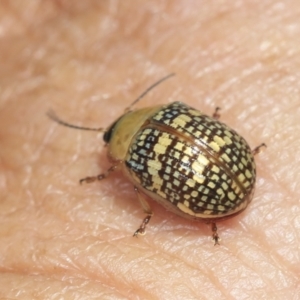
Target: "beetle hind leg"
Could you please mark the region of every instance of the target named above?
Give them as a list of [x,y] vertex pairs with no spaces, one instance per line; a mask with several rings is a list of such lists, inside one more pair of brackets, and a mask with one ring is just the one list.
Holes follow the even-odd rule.
[[262,150],[262,148],[266,148],[267,147],[265,143],[263,143],[253,149],[252,152],[253,155],[255,155],[261,152]]
[[138,197],[138,199],[144,211],[147,215],[143,220],[139,228],[134,232],[133,236],[144,235],[146,232],[146,227],[150,220],[153,214],[150,207],[148,203],[144,197],[140,192],[136,186],[134,186],[134,189]]
[[98,181],[104,179],[110,175],[110,173],[111,173],[116,170],[117,166],[118,165],[113,165],[115,166],[110,167],[105,173],[97,175],[98,176],[86,177],[84,178],[79,181],[80,184],[85,183],[91,183],[95,181]]
[[220,245],[219,242],[220,239],[218,234],[217,232],[217,228],[216,223],[211,223],[212,234],[212,238],[214,241],[215,242],[214,245]]

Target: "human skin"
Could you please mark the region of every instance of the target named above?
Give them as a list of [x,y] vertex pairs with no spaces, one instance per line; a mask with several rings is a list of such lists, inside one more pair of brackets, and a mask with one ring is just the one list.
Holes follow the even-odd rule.
[[[0,298],[23,299],[299,299],[300,245],[300,174],[299,169],[300,145],[300,38],[300,9],[298,0],[284,1],[160,1],[29,1],[4,2],[0,3],[0,169]],[[105,128],[121,115],[126,107],[151,84],[171,72],[177,75],[149,93],[136,107],[141,107],[179,100],[211,115],[217,106],[221,107],[221,120],[236,130],[247,139],[252,148],[263,142],[269,147],[255,157],[257,168],[257,184],[253,200],[245,211],[232,219],[218,223],[220,246],[214,246],[208,224],[186,220],[168,212],[155,202],[148,200],[154,213],[145,236],[131,237],[144,217],[131,184],[118,171],[101,182],[79,185],[79,179],[105,172],[110,167],[101,133],[74,130],[58,125],[45,116],[50,107],[64,120],[84,126]]]

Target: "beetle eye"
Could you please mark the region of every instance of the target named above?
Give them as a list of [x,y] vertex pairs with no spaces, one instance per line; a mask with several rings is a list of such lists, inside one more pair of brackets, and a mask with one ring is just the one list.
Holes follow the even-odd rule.
[[107,131],[106,130],[103,136],[103,139],[106,144],[108,144],[110,142],[112,135],[113,130],[116,124],[116,122],[113,124],[112,125]]
[[103,139],[106,144],[110,144],[108,143],[110,142],[114,131],[117,124],[124,115],[120,117],[113,123],[111,125],[105,132],[103,136]]

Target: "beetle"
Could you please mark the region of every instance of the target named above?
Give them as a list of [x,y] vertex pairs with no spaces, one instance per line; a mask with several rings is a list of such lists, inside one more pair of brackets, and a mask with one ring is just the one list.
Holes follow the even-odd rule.
[[215,245],[219,243],[219,236],[217,230],[216,222],[230,218],[245,210],[253,197],[256,177],[256,169],[254,157],[266,145],[262,144],[252,150],[244,138],[231,128],[219,121],[219,107],[211,117],[181,102],[177,102],[134,110],[130,109],[152,89],[159,84],[175,74],[170,74],[153,84],[132,103],[119,118],[114,121],[107,129],[99,128],[90,128],[73,125],[62,120],[52,110],[47,113],[50,118],[61,125],[78,129],[99,131],[104,132],[103,139],[107,146],[108,158],[113,165],[105,173],[95,176],[81,179],[80,183],[89,183],[106,178],[114,171],[118,169],[133,183],[136,194],[146,215],[139,228],[135,231],[134,236],[144,233],[153,213],[146,199],[146,195],[153,199],[170,211],[184,218],[203,221],[211,224],[213,238]]

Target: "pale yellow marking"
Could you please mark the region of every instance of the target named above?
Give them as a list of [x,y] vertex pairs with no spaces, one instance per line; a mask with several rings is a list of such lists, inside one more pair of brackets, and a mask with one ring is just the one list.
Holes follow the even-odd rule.
[[187,185],[192,188],[195,186],[195,181],[190,178],[186,181],[186,185]]
[[210,181],[208,184],[208,188],[209,187],[212,189],[214,189],[216,185],[214,185],[216,184]]
[[207,209],[212,210],[214,209],[214,206],[210,204],[208,204],[207,207]]
[[163,178],[165,181],[169,181],[170,177],[168,174],[164,174],[163,177]]
[[157,185],[162,186],[163,182],[163,180],[158,176],[153,176],[152,179],[153,183]]
[[203,202],[207,202],[208,198],[208,196],[203,195],[201,198],[201,199]]
[[241,160],[241,162],[244,163],[242,164],[246,166],[247,164],[247,162],[245,158],[243,157]]
[[235,194],[237,194],[237,195],[241,193],[241,191],[240,187],[236,185],[234,189]]
[[170,189],[172,188],[172,185],[169,181],[167,184],[167,188]]
[[232,140],[227,136],[226,137],[225,135],[224,140],[227,145],[231,145],[232,144]]
[[201,124],[197,126],[197,128],[199,132],[203,132],[204,129],[203,124],[202,126]]
[[197,117],[202,115],[203,114],[199,111],[195,110],[188,110],[188,113],[192,115]]
[[147,163],[148,168],[148,172],[153,176],[157,176],[158,174],[158,170],[160,170],[162,165],[161,164],[159,161],[153,160],[149,160]]
[[217,174],[218,174],[220,170],[219,167],[218,168],[215,164],[212,168],[212,171]]
[[229,139],[233,136],[231,132],[227,130],[224,131],[225,134]]
[[227,154],[225,153],[221,155],[221,158],[225,160],[223,161],[230,162],[231,161]]
[[136,153],[132,153],[132,159],[134,160],[138,160],[139,158],[139,157]]
[[201,176],[194,175],[193,178],[194,181],[200,184],[203,184],[205,179],[205,177],[203,176],[199,177]]
[[244,174],[240,174],[238,177],[239,182],[243,182],[245,179],[245,178]]
[[225,195],[223,189],[219,188],[217,191],[217,194],[220,195],[221,198],[224,198]]
[[174,180],[173,183],[175,186],[179,186],[180,184],[181,183],[177,180]]
[[186,195],[185,193],[184,198],[188,200],[188,198],[189,200],[191,196],[187,194]]
[[198,193],[199,194],[197,191],[193,191],[191,194],[192,197],[194,198],[198,197]]
[[227,197],[231,200],[232,200],[232,201],[236,199],[236,195],[232,192],[228,192],[230,193],[227,193]]
[[184,201],[184,205],[187,207],[189,207],[189,201]]
[[233,165],[232,170],[233,172],[237,172],[238,171],[238,167],[235,165]]
[[201,136],[201,132],[200,131],[196,131],[194,134],[195,137],[198,138]]
[[[176,128],[178,126],[183,128],[186,126],[186,122],[191,120],[191,118],[186,115],[182,115],[184,114],[177,116],[173,121],[173,126],[174,127]],[[174,125],[178,125],[176,126],[174,126]]]
[[182,150],[184,146],[184,144],[180,142],[177,142],[174,148],[180,151],[182,151]]
[[186,155],[191,156],[193,155],[192,148],[188,146],[188,148],[187,146],[184,152]]
[[171,174],[171,170],[172,171],[170,166],[167,166],[165,169],[166,173]]
[[225,152],[225,153],[229,155],[231,153],[231,149],[229,148],[227,148]]
[[180,175],[181,174],[177,171],[175,171],[173,175],[174,177],[178,179]]
[[144,141],[147,136],[148,135],[143,134],[140,136],[140,140],[143,141]]
[[166,147],[163,145],[156,143],[154,147],[154,152],[160,154],[165,154],[166,150]]
[[238,187],[235,181],[232,181],[231,184],[231,189],[235,190],[237,187],[238,189]]
[[172,140],[170,139],[168,134],[164,133],[160,138],[159,136],[158,143],[165,146],[169,146],[171,144]]
[[189,157],[185,155],[182,159],[181,161],[184,163],[186,163],[186,164],[190,162],[190,158]]
[[247,182],[243,183],[243,185],[245,188],[249,187],[250,183],[248,180]]
[[204,166],[197,161],[194,161],[192,165],[191,166],[192,170],[197,173],[200,174],[202,174],[204,169]]
[[173,165],[173,159],[169,158],[168,159],[167,165],[168,164],[169,165]]
[[219,211],[224,211],[225,209],[225,207],[221,205],[218,205],[217,208]]
[[179,152],[175,152],[174,155],[174,156],[178,161],[180,158],[180,153]]
[[220,149],[219,145],[215,142],[210,142],[209,145],[215,152],[219,152],[220,150]]
[[206,187],[203,191],[204,194],[209,194],[209,189],[207,188]]
[[160,120],[163,116],[164,111],[161,111],[157,113],[155,117],[156,120]]
[[200,154],[199,154],[197,158],[197,161],[204,166],[207,166],[209,164],[209,160],[204,156]]
[[245,174],[248,179],[252,178],[252,175],[249,170],[246,170]]
[[211,176],[212,181],[217,181],[215,182],[219,181],[219,176],[215,174],[213,174],[212,178]]
[[190,209],[184,205],[185,204],[179,202],[177,205],[178,208],[183,212],[189,215],[201,218],[206,218],[206,215],[209,215],[213,212],[207,210],[202,213],[195,213]]
[[220,137],[218,136],[214,136],[214,141],[221,147],[222,147],[226,144],[224,140]]
[[178,116],[181,118],[186,122],[190,122],[192,120],[190,116],[187,114],[182,114]]
[[239,163],[238,166],[239,169],[242,170],[244,169],[244,165],[241,163]]
[[224,190],[228,190],[228,186],[226,182],[224,182],[222,183],[222,187]]

